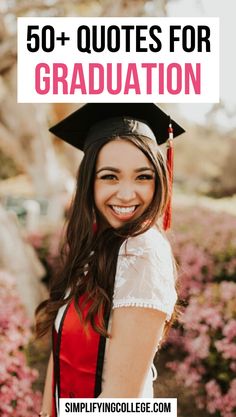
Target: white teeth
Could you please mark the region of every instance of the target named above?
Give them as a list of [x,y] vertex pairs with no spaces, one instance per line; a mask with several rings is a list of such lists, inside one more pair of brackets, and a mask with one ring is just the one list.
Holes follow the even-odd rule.
[[126,207],[112,206],[112,209],[118,214],[123,214],[130,213],[134,212],[134,211],[136,208],[136,206]]

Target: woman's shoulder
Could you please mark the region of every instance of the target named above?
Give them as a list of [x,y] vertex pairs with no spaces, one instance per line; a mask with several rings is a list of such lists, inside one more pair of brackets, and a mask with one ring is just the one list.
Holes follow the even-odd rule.
[[136,236],[130,237],[123,242],[120,249],[119,255],[136,254],[141,255],[147,252],[156,253],[162,254],[171,252],[170,244],[166,237],[162,233],[156,226],[150,228],[143,233]]

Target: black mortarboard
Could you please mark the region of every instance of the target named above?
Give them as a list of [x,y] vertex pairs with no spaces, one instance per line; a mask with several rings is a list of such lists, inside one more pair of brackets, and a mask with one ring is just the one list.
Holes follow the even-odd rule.
[[[151,103],[92,103],[84,105],[60,122],[49,129],[54,134],[75,147],[84,151],[90,144],[102,138],[126,135],[143,135],[156,140],[159,145],[167,141],[169,137],[168,127],[170,119],[168,115],[157,106]],[[175,138],[186,131],[172,119],[173,135]]]

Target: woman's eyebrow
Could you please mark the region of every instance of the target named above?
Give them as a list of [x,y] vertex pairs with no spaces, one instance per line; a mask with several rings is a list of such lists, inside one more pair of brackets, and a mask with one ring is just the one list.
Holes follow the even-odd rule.
[[106,171],[110,171],[118,173],[120,172],[120,170],[114,167],[112,167],[106,166],[108,167],[103,167],[99,169],[96,173],[96,174],[100,173],[100,172],[105,170]]
[[135,170],[135,172],[137,172],[150,171],[155,172],[155,170],[153,168],[149,167],[142,167]]
[[[121,170],[117,168],[113,167],[109,167],[109,166],[107,167],[103,167],[99,169],[96,173],[96,174],[100,173],[100,172],[105,170],[114,172],[119,173],[121,172]],[[155,172],[153,168],[149,167],[141,167],[136,169],[133,171],[137,173],[145,171],[150,171]]]

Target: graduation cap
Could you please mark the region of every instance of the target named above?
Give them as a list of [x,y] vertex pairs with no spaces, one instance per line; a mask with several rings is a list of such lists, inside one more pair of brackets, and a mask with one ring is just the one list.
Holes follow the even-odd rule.
[[[183,128],[173,120],[155,104],[151,103],[90,103],[83,106],[55,125],[49,129],[49,131],[71,145],[85,152],[88,147],[93,143],[104,138],[111,138],[119,136],[130,136],[140,135],[145,136],[155,141],[160,145],[166,142],[168,146],[167,155],[167,166],[169,174],[169,180],[170,190],[172,190],[173,176],[173,138],[178,136],[185,132]],[[165,230],[170,227],[171,219],[171,195],[164,215],[163,226]]]
[[[169,116],[154,104],[150,103],[91,103],[83,106],[49,129],[55,135],[77,148],[83,151],[92,143],[105,137],[110,137],[126,135],[141,135],[146,136],[156,141],[160,145],[169,139],[169,134],[168,130],[169,122]],[[174,121],[172,121],[173,132],[174,138],[184,133],[184,129]]]

